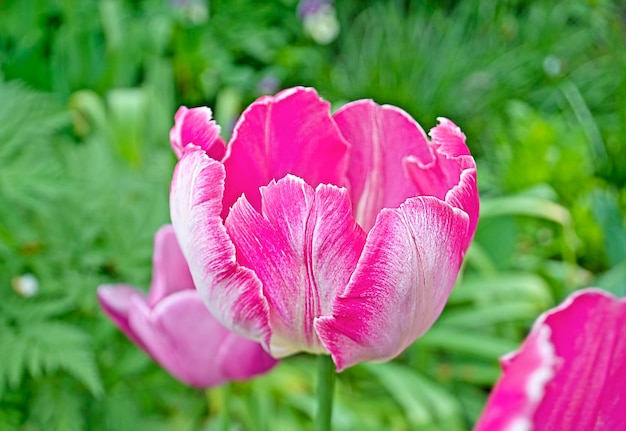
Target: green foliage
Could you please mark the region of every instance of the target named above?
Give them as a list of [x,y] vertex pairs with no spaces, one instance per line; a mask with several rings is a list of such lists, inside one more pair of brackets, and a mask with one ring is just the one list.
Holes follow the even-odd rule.
[[[146,287],[149,283],[153,233],[168,220],[167,192],[175,159],[168,146],[168,132],[178,104],[212,106],[225,135],[242,108],[270,86],[312,85],[335,104],[363,97],[404,107],[428,129],[441,114],[460,124],[477,159],[482,202],[480,223],[461,276],[440,319],[430,331],[391,363],[358,365],[340,374],[333,423],[335,430],[470,430],[501,370],[496,357],[516,349],[535,317],[575,289],[594,284],[620,295],[626,295],[626,170],[623,158],[626,117],[626,42],[622,4],[611,1],[530,2],[412,1],[336,1],[342,31],[336,43],[319,47],[304,34],[296,13],[297,0],[130,1],[12,0],[3,2],[0,17],[0,346],[0,430],[216,430],[224,413],[230,417],[232,430],[310,429],[315,408],[312,358],[300,356],[286,360],[267,376],[202,393],[181,385],[152,362],[102,316],[94,294],[98,284],[120,282]],[[34,275],[39,289],[30,297],[19,276]]]

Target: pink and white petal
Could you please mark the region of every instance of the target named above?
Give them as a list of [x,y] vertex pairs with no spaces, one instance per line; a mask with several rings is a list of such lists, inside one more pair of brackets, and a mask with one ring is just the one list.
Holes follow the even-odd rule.
[[190,289],[195,290],[192,278],[186,261],[183,255],[175,235],[172,225],[164,225],[155,233],[153,261],[153,271],[151,287],[148,297],[148,303],[151,308],[162,299],[178,291]]
[[314,89],[297,87],[280,92],[274,97],[266,96],[259,99],[249,106],[242,115],[235,126],[230,144],[224,160],[227,179],[224,195],[224,209],[222,214],[224,218],[238,197],[245,193],[247,198],[255,209],[260,209],[259,187],[266,185],[273,179],[279,179],[288,174],[298,175],[313,187],[321,183],[344,185],[346,167],[348,143],[344,140],[330,114],[330,104],[319,97]]
[[131,341],[146,351],[145,346],[139,337],[134,333],[129,324],[129,313],[130,305],[134,297],[145,302],[145,294],[141,291],[130,286],[121,284],[100,285],[97,290],[97,295],[99,303],[105,313]]
[[464,253],[463,247],[468,226],[468,214],[432,197],[409,198],[397,209],[383,209],[368,236],[364,250],[344,294],[338,297],[333,305],[332,316],[317,319],[315,325],[321,341],[333,357],[339,371],[363,361],[384,361],[395,357],[431,326],[442,310],[456,279]]
[[475,161],[471,156],[465,142],[465,136],[457,126],[449,120],[444,118],[438,118],[440,124],[433,128],[429,133],[431,137],[431,158],[426,158],[418,156],[409,156],[404,161],[404,169],[409,179],[416,188],[418,194],[435,196],[466,212],[470,217],[467,245],[468,247],[472,238],[478,221],[479,205],[478,191],[476,181],[476,168]]
[[476,175],[476,168],[470,168],[462,171],[460,177],[459,183],[446,193],[445,201],[452,206],[463,210],[469,215],[469,226],[464,249],[468,248],[475,234],[479,216],[479,199]]
[[226,378],[221,369],[217,367],[216,358],[223,342],[230,332],[211,316],[196,291],[186,290],[174,294],[162,300],[152,311],[144,301],[133,301],[131,306],[130,323],[132,328],[144,342],[147,352],[162,366],[178,379],[193,387],[208,388],[225,382]]
[[226,151],[226,147],[223,139],[219,136],[220,128],[212,118],[212,112],[209,107],[188,108],[182,105],[175,114],[175,124],[170,132],[170,141],[173,150],[179,160],[182,156],[183,150],[187,145],[192,144],[201,148],[212,158],[218,161],[222,159]]
[[272,369],[279,362],[265,351],[260,344],[231,332],[224,340],[218,352],[216,360],[217,366],[228,380],[246,380],[258,375],[265,373]]
[[626,421],[626,397],[623,384],[626,380],[626,299],[617,299],[608,293],[595,289],[586,289],[573,294],[555,309],[545,314],[538,324],[547,326],[552,330],[551,339],[557,355],[563,360],[562,365],[548,387],[545,395],[534,416],[535,429],[539,431],[557,429],[565,431],[584,430],[597,431],[622,429]]
[[179,243],[187,261],[197,290],[212,314],[225,326],[245,336],[268,346],[270,335],[268,303],[263,296],[261,282],[251,269],[240,266],[236,261],[235,248],[224,227],[221,216],[225,174],[223,165],[207,156],[202,150],[196,147],[188,147],[175,168],[170,195],[170,208],[172,221]]
[[404,111],[394,106],[384,105],[380,106],[371,100],[360,100],[345,105],[335,113],[333,117],[347,141],[351,144],[348,173],[353,210],[360,225],[367,231],[374,225],[377,215],[382,208],[397,208],[406,198],[418,195],[416,188],[407,178],[403,169],[403,161],[406,157],[412,156],[430,160],[431,156],[427,136],[419,124]]
[[270,351],[274,357],[281,357],[300,351],[319,353],[326,352],[320,343],[314,328],[314,318],[329,314],[335,296],[343,292],[356,265],[365,241],[365,234],[354,220],[346,190],[330,185],[319,185],[315,190],[298,177],[289,175],[277,182],[273,181],[261,189],[262,215],[243,196],[235,203],[226,221],[227,230],[237,249],[238,262],[254,270],[263,283],[264,294],[269,304],[272,333]]
[[[486,407],[476,427],[477,431],[484,431],[505,429],[497,425],[512,423],[513,418],[528,426],[524,429],[538,431],[558,430],[569,431],[595,431],[621,429],[626,421],[626,399],[622,385],[626,378],[626,338],[623,333],[626,326],[626,299],[617,299],[607,293],[597,289],[584,289],[569,296],[562,304],[540,316],[519,351],[504,363],[504,373],[492,391]],[[555,357],[552,375],[544,371],[544,377],[550,377],[548,382],[536,380],[541,391],[534,391],[524,387],[514,388],[522,382],[531,382],[533,375],[541,374],[542,367],[529,361],[538,347],[538,340],[545,332],[549,335],[549,342]],[[516,403],[511,403],[511,393],[517,396]]]
[[476,426],[474,431],[530,431],[534,430],[533,421],[533,416],[546,391],[546,387],[554,376],[560,362],[555,353],[554,348],[550,341],[551,329],[546,326],[540,326],[529,335],[519,351],[501,358],[505,372],[497,384],[489,399],[482,416]]

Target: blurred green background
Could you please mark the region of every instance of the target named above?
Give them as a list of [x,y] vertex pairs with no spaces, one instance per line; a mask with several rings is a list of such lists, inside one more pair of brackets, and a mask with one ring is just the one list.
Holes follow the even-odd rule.
[[168,190],[175,159],[167,139],[177,106],[211,105],[226,137],[241,110],[260,95],[295,85],[313,86],[334,105],[363,97],[394,104],[410,112],[428,131],[440,115],[450,118],[462,128],[477,162],[482,203],[480,224],[461,277],[441,318],[427,334],[392,363],[358,365],[339,375],[334,421],[335,430],[470,430],[500,369],[496,358],[516,348],[536,316],[577,288],[595,285],[621,296],[626,294],[626,23],[626,4],[607,0],[509,0],[339,1],[323,16],[299,16],[297,0],[48,0],[0,0],[0,430],[32,431],[129,430],[218,430],[220,413],[230,415],[232,430],[309,430],[314,412],[312,357],[291,357],[266,377],[203,393],[178,383],[125,338],[100,312],[94,290],[101,283],[125,282],[144,287],[149,286],[153,233],[168,220]]

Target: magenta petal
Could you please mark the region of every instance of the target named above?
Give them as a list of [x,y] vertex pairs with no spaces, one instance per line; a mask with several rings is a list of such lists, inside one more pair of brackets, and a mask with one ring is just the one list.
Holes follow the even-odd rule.
[[244,193],[255,209],[260,209],[259,187],[267,185],[272,179],[279,179],[290,173],[302,178],[313,187],[321,183],[343,185],[347,162],[348,145],[342,137],[336,125],[331,119],[329,103],[319,98],[314,89],[297,87],[283,91],[272,97],[266,96],[259,99],[247,108],[236,124],[228,151],[224,161],[227,179],[224,195],[223,218],[235,200]]
[[151,288],[148,297],[148,303],[151,308],[158,302],[164,298],[178,291],[189,289],[195,290],[192,278],[186,261],[181,251],[172,226],[166,225],[160,228],[155,235],[153,259],[153,272]]
[[[513,423],[527,424],[527,429],[538,431],[558,430],[567,431],[594,431],[622,429],[626,420],[626,399],[623,383],[626,379],[626,338],[623,333],[626,326],[626,299],[617,299],[605,292],[593,288],[575,292],[559,306],[543,314],[537,321],[521,348],[507,360],[503,376],[494,388],[483,414],[477,425],[479,431],[499,430],[498,424],[509,425]],[[517,390],[526,397],[511,406],[509,394],[515,390],[514,385],[520,382],[530,382],[540,367],[527,359],[536,347],[538,335],[545,331],[549,334],[549,341],[553,347],[556,365],[552,376],[539,387],[539,393]],[[532,387],[527,383],[526,388]]]
[[465,251],[464,246],[468,225],[467,214],[433,197],[408,198],[398,209],[383,209],[368,236],[365,248],[344,294],[337,298],[332,308],[332,316],[317,319],[316,328],[322,342],[331,354],[340,371],[362,361],[371,360],[384,361],[396,356],[430,327],[442,310],[453,286]]
[[479,209],[478,189],[476,183],[476,165],[465,143],[465,136],[455,124],[444,118],[438,118],[440,124],[430,130],[430,153],[429,157],[418,155],[407,157],[404,162],[404,169],[420,195],[428,195],[437,197],[466,212],[470,218],[470,226],[468,230],[468,236],[465,242],[467,247],[472,239],[477,225]]
[[270,310],[270,325],[272,329],[271,350],[273,356],[279,357],[300,351],[307,351],[317,353],[326,352],[320,343],[314,328],[314,318],[323,315],[329,315],[334,298],[344,290],[360,256],[365,240],[365,234],[354,220],[346,190],[330,185],[319,185],[315,190],[298,177],[288,176],[276,182],[272,181],[268,186],[261,188],[262,214],[256,211],[245,197],[240,198],[233,207],[226,221],[227,230],[236,246],[238,260],[241,264],[254,270],[263,283],[264,294],[268,301]]
[[200,148],[188,147],[176,167],[171,187],[170,199],[171,219],[179,242],[188,263],[196,287],[212,314],[226,326],[250,338],[268,344],[270,335],[268,304],[262,294],[262,285],[254,272],[237,264],[235,257],[235,248],[228,235],[220,217],[225,175],[223,164],[210,158]]
[[225,154],[226,148],[224,141],[219,135],[221,129],[212,118],[212,112],[208,107],[188,108],[182,105],[175,114],[175,124],[170,133],[170,140],[173,151],[179,159],[182,157],[183,150],[187,145],[192,144],[201,148],[212,158],[216,160],[221,160]]
[[333,116],[343,135],[351,145],[348,171],[347,175],[350,185],[350,190],[354,213],[359,224],[367,231],[374,225],[377,215],[382,208],[396,208],[406,199],[417,195],[417,188],[406,176],[403,166],[403,160],[409,156],[415,156],[421,159],[431,158],[427,136],[417,122],[406,113],[397,107],[386,105],[381,106],[370,100],[360,100],[348,104],[337,111]]
[[130,286],[121,284],[115,285],[103,285],[97,288],[97,295],[100,305],[105,313],[131,341],[145,350],[145,346],[138,336],[134,332],[131,328],[129,322],[129,310],[134,297],[145,302],[145,294],[142,292]]
[[[208,311],[196,291],[189,290],[174,294],[166,298],[151,310],[145,301],[134,300],[131,305],[130,324],[134,331],[143,341],[149,354],[162,366],[180,380],[192,386],[201,387],[209,387],[221,384],[228,379],[217,365],[216,360],[217,354],[224,340],[230,333]],[[257,343],[258,349],[263,348]]]
[[503,357],[502,362],[505,370],[514,369],[520,371],[508,374],[498,383],[498,391],[493,393],[486,409],[475,431],[528,430],[532,429],[532,417],[544,394],[546,385],[555,374],[555,368],[559,362],[554,353],[554,348],[550,342],[550,328],[542,327],[535,331],[527,338],[522,351]]

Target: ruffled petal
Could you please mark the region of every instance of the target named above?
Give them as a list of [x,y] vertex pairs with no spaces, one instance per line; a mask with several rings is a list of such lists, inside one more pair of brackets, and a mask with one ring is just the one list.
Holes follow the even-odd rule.
[[520,372],[505,374],[498,384],[498,390],[492,394],[487,408],[480,421],[477,425],[476,431],[517,431],[532,430],[532,417],[545,391],[546,386],[555,373],[555,369],[559,362],[555,354],[553,346],[550,341],[550,329],[542,326],[528,337],[521,351],[501,358],[505,370],[516,369]]
[[379,105],[370,100],[360,100],[344,105],[333,116],[343,135],[351,146],[347,176],[349,181],[354,213],[359,224],[368,232],[374,224],[378,213],[384,208],[396,208],[406,199],[417,195],[417,190],[414,184],[408,180],[403,168],[403,160],[409,156],[427,159],[431,158],[427,136],[419,124],[404,111],[396,107],[388,105]]
[[463,247],[469,223],[467,214],[433,197],[408,198],[398,209],[382,209],[375,225],[368,235],[365,248],[344,294],[338,297],[333,305],[331,317],[320,317],[315,324],[321,341],[333,357],[339,371],[360,362],[368,360],[385,361],[396,356],[431,326],[442,310],[453,286],[465,251]]
[[178,291],[190,289],[195,290],[192,278],[186,261],[181,251],[172,226],[166,225],[160,228],[155,235],[153,261],[153,273],[151,287],[148,297],[148,303],[151,308],[162,299]]
[[131,303],[130,324],[133,330],[142,340],[148,353],[162,366],[178,379],[191,386],[206,388],[224,383],[227,379],[222,369],[217,366],[217,355],[224,341],[230,332],[212,317],[196,291],[189,290],[176,293],[162,300],[154,309],[150,309],[145,301],[134,299]]
[[179,160],[182,156],[183,150],[187,145],[192,144],[201,148],[212,158],[218,161],[222,159],[226,151],[226,147],[223,139],[219,136],[220,128],[212,118],[212,112],[209,107],[188,108],[182,105],[175,114],[175,124],[170,132],[170,142],[174,152]]
[[141,291],[130,286],[121,284],[101,285],[97,290],[97,295],[99,303],[105,313],[131,341],[146,351],[146,347],[139,337],[134,332],[131,328],[129,322],[129,311],[133,298],[138,298],[138,300],[145,301],[145,294]]
[[171,219],[179,242],[189,266],[196,287],[212,314],[224,325],[247,337],[268,345],[270,334],[268,305],[262,293],[262,284],[252,270],[238,265],[235,259],[235,249],[220,218],[224,185],[225,172],[222,164],[210,158],[198,147],[187,147],[175,170],[171,187],[170,200]]
[[[623,383],[626,379],[626,338],[623,333],[626,326],[626,299],[617,299],[605,292],[595,289],[586,289],[574,293],[560,305],[540,316],[520,350],[506,359],[503,376],[495,386],[476,429],[482,431],[507,429],[543,431],[553,430],[574,431],[594,431],[622,429],[626,420],[626,397],[624,393]],[[553,373],[546,379],[532,378],[541,372],[541,363],[528,361],[537,347],[537,340],[544,332],[548,334],[553,353]],[[516,404],[510,402],[510,395],[518,384]]]
[[227,177],[222,217],[225,217],[235,200],[244,193],[255,209],[260,209],[260,199],[259,188],[267,184],[273,179],[279,179],[290,173],[304,179],[308,184],[314,187],[321,183],[343,185],[346,171],[348,145],[331,119],[329,103],[319,98],[314,89],[298,87],[283,91],[272,97],[268,95],[257,100],[245,110],[236,124],[224,163]]
[[365,234],[354,220],[346,190],[330,185],[319,185],[315,190],[298,177],[288,176],[277,182],[273,181],[267,186],[261,188],[262,209],[260,214],[243,196],[235,203],[226,221],[227,230],[236,247],[238,263],[254,270],[263,283],[264,294],[269,303],[272,334],[270,348],[273,356],[280,357],[300,351],[307,351],[317,353],[325,352],[314,330],[314,318],[323,315],[329,315],[334,298],[344,290],[360,256],[365,240]]
[[444,118],[438,118],[440,124],[433,128],[429,133],[432,139],[429,143],[430,150],[426,158],[424,153],[408,157],[404,161],[404,168],[410,180],[416,188],[419,195],[428,195],[437,197],[464,211],[469,215],[470,221],[468,236],[464,242],[466,248],[469,246],[477,225],[479,210],[479,200],[476,179],[476,165],[465,143],[465,136],[457,126],[449,120]]

